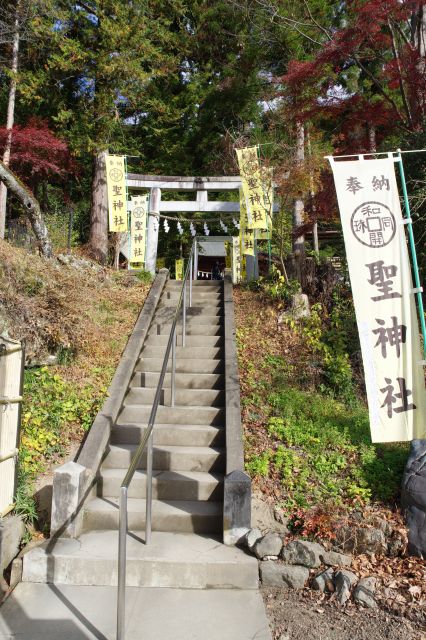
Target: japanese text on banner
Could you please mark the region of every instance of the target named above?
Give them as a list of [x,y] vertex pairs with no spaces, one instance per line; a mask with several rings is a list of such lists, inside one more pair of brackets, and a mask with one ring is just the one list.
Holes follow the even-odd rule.
[[239,235],[240,239],[240,253],[243,255],[249,255],[254,256],[254,235],[253,230],[248,228],[248,217],[245,198],[242,188],[240,190],[240,231]]
[[268,223],[269,203],[265,204],[264,188],[262,175],[257,154],[257,147],[252,147],[236,150],[242,184],[242,190],[244,195],[248,217],[247,223],[247,227],[253,229],[268,229]]
[[363,359],[369,408],[372,442],[408,441],[426,437],[426,400],[418,324],[408,252],[399,200],[393,158],[379,160],[331,162],[336,186]]
[[232,280],[234,284],[241,282],[241,268],[242,258],[240,250],[240,241],[238,237],[233,237],[232,242]]
[[184,272],[184,260],[182,259],[176,259],[175,262],[175,279],[180,281],[183,280]]
[[126,190],[126,181],[124,156],[112,155],[106,155],[106,162],[107,190],[108,195],[109,227],[109,232],[126,232],[128,228]]
[[148,196],[146,195],[132,197],[131,202],[131,234],[130,241],[131,245],[130,256],[130,262],[140,263],[145,261],[146,236],[147,216]]

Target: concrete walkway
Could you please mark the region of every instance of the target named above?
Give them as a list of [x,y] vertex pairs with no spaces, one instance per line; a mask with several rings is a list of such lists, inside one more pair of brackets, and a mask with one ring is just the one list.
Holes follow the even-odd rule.
[[[127,588],[127,623],[126,640],[272,640],[261,595],[257,590],[197,589],[192,590],[156,588],[131,588]],[[112,587],[101,587],[24,583],[20,583],[0,609],[0,640],[116,640],[116,589]]]

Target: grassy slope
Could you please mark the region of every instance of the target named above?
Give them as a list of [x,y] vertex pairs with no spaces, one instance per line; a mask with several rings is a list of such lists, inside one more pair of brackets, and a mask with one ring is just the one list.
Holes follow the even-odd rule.
[[291,518],[304,526],[309,533],[326,536],[331,534],[336,513],[345,514],[369,505],[379,509],[394,509],[397,503],[402,472],[407,454],[407,445],[372,445],[369,433],[368,413],[362,400],[339,401],[324,384],[318,352],[312,349],[307,335],[302,326],[277,325],[278,308],[260,293],[237,288],[235,294],[243,415],[246,443],[246,467],[263,493],[276,503],[280,504]]
[[150,285],[125,272],[117,272],[88,265],[81,268],[63,265],[54,259],[48,261],[0,241],[0,330],[8,329],[11,338],[27,340],[27,358],[35,365],[44,361],[49,353],[57,354],[62,364],[46,367],[34,366],[27,369],[25,376],[24,401],[22,424],[21,475],[17,507],[30,519],[35,516],[34,505],[31,499],[31,486],[36,477],[64,455],[72,444],[80,441],[89,427],[103,399],[127,339],[146,296]]

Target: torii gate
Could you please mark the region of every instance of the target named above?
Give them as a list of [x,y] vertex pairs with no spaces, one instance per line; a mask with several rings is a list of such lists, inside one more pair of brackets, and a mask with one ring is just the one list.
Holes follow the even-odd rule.
[[[238,201],[213,201],[208,198],[208,191],[238,191],[241,186],[240,176],[211,177],[153,176],[128,173],[127,178],[127,184],[129,191],[134,190],[150,189],[150,195],[147,238],[146,261],[145,260],[146,270],[154,274],[156,265],[160,217],[160,213],[193,213],[197,212],[208,213],[237,213],[239,218],[240,206]],[[161,196],[161,190],[196,192],[196,199],[192,201],[162,201]],[[247,256],[247,267],[248,275],[254,275],[254,257]],[[274,211],[278,211],[278,207],[274,205]]]

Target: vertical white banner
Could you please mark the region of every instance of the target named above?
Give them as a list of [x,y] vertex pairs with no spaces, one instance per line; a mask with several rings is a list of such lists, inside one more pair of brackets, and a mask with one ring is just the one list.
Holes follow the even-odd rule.
[[232,238],[232,281],[235,285],[241,281],[241,261],[240,240],[239,236],[237,236]]
[[372,442],[410,441],[415,438],[426,438],[426,399],[418,323],[403,219],[400,206],[393,158],[379,160],[331,161],[341,218],[364,366]]

